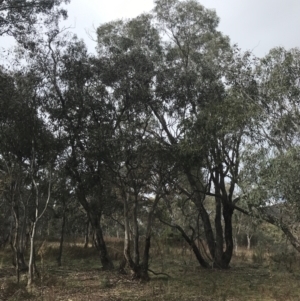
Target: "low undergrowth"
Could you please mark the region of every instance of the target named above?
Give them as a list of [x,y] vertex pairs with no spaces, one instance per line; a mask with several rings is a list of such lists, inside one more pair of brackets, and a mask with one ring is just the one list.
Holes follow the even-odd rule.
[[[204,270],[198,265],[189,249],[182,249],[182,247],[168,247],[161,244],[153,245],[152,255],[151,270],[168,274],[170,278],[163,275],[156,276],[151,274],[151,282],[141,283],[132,280],[130,275],[120,275],[116,271],[108,272],[101,271],[97,252],[91,247],[84,249],[82,245],[70,244],[65,246],[63,255],[62,266],[58,267],[56,261],[58,249],[55,243],[49,243],[46,247],[42,257],[38,255],[37,260],[40,276],[36,281],[35,287],[30,292],[26,288],[26,274],[21,275],[21,281],[17,285],[14,269],[11,264],[10,255],[10,250],[0,250],[0,300],[30,300],[49,301],[66,300],[70,301],[89,300],[117,301],[136,300],[144,301],[153,300],[163,301],[168,300],[205,301],[218,300],[222,301],[253,300],[265,301],[274,300],[300,300],[300,289],[299,285],[300,271],[298,254],[293,253],[285,254],[281,253],[275,254],[260,250],[241,250],[233,257],[231,269],[225,270]],[[116,253],[115,257],[119,257],[121,253],[121,243],[111,241],[108,246]],[[119,262],[119,258],[114,261],[117,267]]]

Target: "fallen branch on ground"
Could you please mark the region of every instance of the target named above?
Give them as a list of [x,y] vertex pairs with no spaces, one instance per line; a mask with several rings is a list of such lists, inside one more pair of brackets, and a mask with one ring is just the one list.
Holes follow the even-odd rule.
[[158,273],[157,273],[150,269],[147,270],[149,271],[155,275],[164,275],[170,278],[173,278],[171,276],[167,274],[162,272]]

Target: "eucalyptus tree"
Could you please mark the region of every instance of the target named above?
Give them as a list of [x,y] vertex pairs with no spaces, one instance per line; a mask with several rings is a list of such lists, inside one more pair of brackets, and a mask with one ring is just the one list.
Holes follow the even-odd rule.
[[[170,157],[187,184],[183,187],[179,181],[175,181],[178,193],[183,193],[193,201],[201,217],[209,250],[213,264],[221,268],[227,268],[231,259],[233,247],[232,234],[232,214],[236,205],[233,196],[240,169],[240,154],[243,140],[249,128],[252,116],[256,111],[252,106],[256,99],[256,85],[252,75],[250,54],[240,55],[237,48],[231,49],[228,38],[217,31],[218,19],[215,12],[206,9],[195,1],[171,1],[161,0],[157,2],[152,15],[142,15],[134,20],[110,22],[97,29],[99,55],[106,58],[110,71],[107,78],[112,84],[105,83],[110,87],[113,95],[119,102],[118,108],[124,118],[128,112],[135,118],[143,118],[145,131],[163,148],[168,149]],[[215,197],[216,215],[213,228],[205,203],[207,195]],[[205,268],[210,265],[198,253],[197,257]],[[244,106],[248,97],[253,101]],[[147,126],[147,120],[151,120],[152,127]],[[228,181],[230,189],[225,189]],[[223,229],[222,219],[226,225]]]
[[[6,179],[3,191],[3,196],[10,205],[14,222],[11,243],[14,255],[18,280],[19,280],[19,271],[28,269],[25,261],[24,254],[27,238],[31,240],[30,241],[29,279],[33,280],[34,252],[34,244],[35,232],[38,222],[42,217],[46,209],[47,205],[43,205],[44,199],[43,195],[44,193],[43,187],[48,178],[43,175],[48,173],[49,167],[54,165],[58,149],[54,138],[47,126],[44,120],[39,113],[40,103],[38,92],[40,80],[32,70],[24,68],[22,71],[14,72],[9,72],[2,74],[1,79],[2,92],[0,97],[1,107],[1,146],[0,150],[2,175],[3,173]],[[45,209],[40,211],[41,206]]]
[[[163,151],[154,139],[147,139],[144,144],[138,141],[138,146],[134,155],[127,158],[125,165],[125,173],[121,174],[121,180],[124,186],[119,188],[122,190],[122,200],[124,204],[124,214],[125,236],[124,253],[126,261],[131,269],[134,273],[134,277],[138,279],[149,280],[148,271],[151,271],[149,266],[150,262],[150,248],[154,222],[158,214],[159,209],[159,205],[170,191],[167,184],[170,179],[170,174],[172,170],[172,163],[164,156]],[[133,240],[133,259],[130,250],[131,241],[130,240],[130,223],[132,224]],[[141,235],[144,237],[142,254],[140,254],[141,245],[140,240]],[[143,228],[142,233],[140,228]]]
[[[181,165],[181,172],[186,178],[189,186],[183,187],[178,183],[177,188],[193,201],[201,218],[210,255],[213,265],[220,268],[228,268],[233,250],[232,227],[232,215],[238,200],[234,195],[238,181],[240,169],[240,157],[243,144],[250,128],[252,117],[256,112],[256,85],[252,76],[251,59],[249,54],[240,54],[239,50],[230,46],[228,38],[217,31],[218,19],[214,11],[208,10],[195,1],[189,1],[183,2],[158,0],[154,9],[154,16],[163,32],[168,37],[165,43],[164,59],[159,67],[154,95],[154,102],[150,105],[166,137],[165,142],[171,146],[174,159]],[[205,205],[207,196],[213,196],[215,200],[215,216],[213,224]],[[207,268],[208,264],[202,260],[200,264]],[[251,98],[252,102],[247,102],[247,97]]]
[[256,73],[259,80],[259,99],[261,114],[257,121],[257,126],[254,130],[253,140],[256,145],[248,148],[244,160],[247,167],[243,174],[243,188],[247,193],[248,202],[253,208],[258,207],[256,214],[260,215],[263,219],[279,227],[285,234],[295,248],[300,252],[300,242],[298,237],[299,201],[299,128],[299,104],[300,52],[298,48],[289,50],[279,47],[271,50],[268,55],[261,59],[256,69]]
[[[24,139],[28,138],[28,135],[23,135],[24,124],[18,123],[14,117],[19,107],[17,103],[20,98],[14,86],[14,80],[13,76],[4,70],[1,70],[1,88],[2,92],[0,96],[1,114],[1,152],[1,177],[2,195],[11,212],[10,219],[13,220],[11,227],[10,239],[12,248],[14,252],[14,261],[16,264],[16,270],[18,281],[19,279],[19,271],[20,267],[25,268],[27,267],[24,257],[24,244],[22,244],[25,233],[21,229],[26,229],[26,223],[20,214],[22,214],[22,196],[21,192],[23,187],[24,177],[24,168],[21,166],[24,160],[23,155],[26,159],[25,153],[28,154],[21,145],[17,137],[20,136],[20,139]],[[24,222],[22,228],[22,219]]]
[[[155,63],[161,51],[158,32],[152,25],[151,15],[142,15],[134,19],[123,21],[116,21],[101,25],[97,30],[98,50],[99,59],[103,67],[103,82],[106,86],[114,105],[114,145],[111,149],[111,167],[113,171],[115,180],[114,182],[119,200],[123,203],[124,209],[123,213],[125,236],[124,253],[125,261],[133,273],[134,278],[148,280],[149,254],[153,220],[157,206],[163,195],[166,180],[163,172],[158,172],[159,164],[166,166],[157,155],[160,147],[153,135],[156,127],[152,112],[147,103],[151,101],[151,89],[156,68]],[[139,251],[140,223],[144,224],[146,231],[145,244],[142,261]],[[133,256],[131,253],[130,224],[132,224],[133,242]],[[153,194],[153,198],[148,196]]]
[[[125,260],[120,268],[123,270],[126,262],[132,271],[135,279],[149,280],[148,272],[149,268],[149,255],[154,217],[157,206],[164,194],[164,187],[166,181],[163,177],[163,172],[158,173],[154,166],[161,168],[166,166],[162,163],[159,167],[154,162],[159,163],[153,153],[153,149],[149,149],[149,143],[148,139],[143,139],[144,141],[135,140],[136,148],[126,146],[126,150],[122,149],[120,151],[123,155],[123,160],[119,162],[118,169],[115,170],[115,185],[119,196],[119,200],[123,203],[124,237],[124,258]],[[140,254],[141,246],[141,227],[145,234],[143,254]],[[131,141],[135,137],[130,137]],[[132,241],[133,243],[133,248],[131,248]],[[133,249],[133,253],[130,250]]]
[[30,244],[28,266],[28,284],[29,288],[34,282],[34,273],[38,273],[35,264],[35,239],[38,225],[43,217],[46,211],[51,198],[52,171],[55,167],[57,158],[61,150],[59,142],[55,137],[46,122],[45,117],[41,111],[41,107],[40,90],[42,81],[40,77],[31,69],[24,68],[25,72],[16,82],[17,87],[21,97],[28,107],[28,115],[26,119],[28,145],[27,145],[29,152],[25,162],[27,168],[26,172],[30,185],[30,193],[27,202],[28,209],[29,233],[29,240]]
[[300,91],[299,82],[300,66],[299,68],[300,54],[300,50],[296,48],[289,50],[279,47],[271,50],[268,55],[261,59],[257,69],[257,73],[260,79],[260,90],[261,104],[263,108],[265,127],[262,127],[260,134],[274,150],[281,153],[291,148],[299,145],[299,101]]
[[12,36],[18,41],[23,41],[24,36],[29,34],[37,30],[36,25],[39,25],[41,28],[42,18],[46,24],[52,23],[56,23],[61,16],[65,18],[67,17],[67,13],[65,9],[59,8],[62,3],[67,3],[71,0],[1,0],[0,3],[0,36],[7,35]]
[[56,29],[48,33],[47,39],[40,38],[34,51],[34,56],[29,52],[27,57],[30,65],[34,66],[37,71],[43,78],[43,87],[40,92],[43,99],[43,111],[47,114],[48,122],[55,136],[65,146],[60,158],[60,166],[64,166],[67,175],[76,194],[77,199],[86,212],[95,234],[95,245],[99,253],[100,259],[104,269],[113,269],[113,263],[109,257],[104,239],[100,222],[104,205],[114,200],[110,187],[109,174],[106,165],[106,159],[109,152],[109,144],[112,137],[110,100],[99,76],[101,69],[99,69],[99,62],[88,55],[85,45],[75,37],[71,39],[67,36],[61,37]]
[[20,270],[26,270],[27,266],[24,256],[26,245],[27,211],[22,209],[27,207],[29,191],[24,187],[30,183],[24,175],[27,169],[24,163],[31,153],[26,144],[32,142],[25,126],[25,119],[18,117],[21,111],[29,113],[31,112],[24,102],[21,102],[22,98],[15,86],[15,79],[13,75],[4,70],[1,70],[1,104],[1,148],[0,152],[1,156],[1,173],[2,195],[5,203],[10,210],[10,215],[7,216],[7,222],[11,223],[10,230],[10,239],[12,250],[14,254],[13,261],[16,267],[16,275],[19,282],[19,274]]

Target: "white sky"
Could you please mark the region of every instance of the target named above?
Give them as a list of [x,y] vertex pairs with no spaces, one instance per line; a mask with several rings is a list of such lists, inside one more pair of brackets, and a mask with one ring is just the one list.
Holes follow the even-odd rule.
[[[282,46],[286,48],[300,47],[300,37],[299,33],[300,25],[300,0],[198,0],[201,4],[208,8],[215,9],[220,19],[219,30],[230,37],[232,43],[237,43],[244,50],[252,50],[256,55],[261,57],[268,53],[270,49],[276,46]],[[101,24],[110,21],[120,18],[132,18],[143,12],[149,12],[154,6],[153,0],[71,0],[70,4],[66,6],[69,16],[68,20],[64,22],[64,26],[72,26],[71,31],[75,32],[79,37],[84,39],[90,51],[94,51],[96,44],[88,37],[87,30],[93,36],[94,29]],[[11,43],[11,39],[0,37],[0,46],[6,46]]]
[[[219,30],[230,37],[232,43],[237,43],[244,50],[251,50],[258,56],[264,56],[272,48],[276,46],[284,46],[285,48],[300,47],[300,37],[299,33],[300,25],[300,0],[200,0],[199,2],[206,7],[215,9],[220,19]],[[84,38],[88,46],[91,51],[95,48],[95,44],[89,39],[85,31],[86,30],[93,32],[93,27],[118,18],[129,18],[134,17],[143,12],[150,11],[154,6],[153,0],[72,0],[68,6],[69,18],[66,24],[76,26],[73,30],[77,33],[79,37]]]

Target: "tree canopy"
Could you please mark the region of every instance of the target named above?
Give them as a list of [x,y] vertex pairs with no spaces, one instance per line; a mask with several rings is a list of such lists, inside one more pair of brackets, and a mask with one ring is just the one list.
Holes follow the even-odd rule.
[[39,28],[42,28],[42,20],[47,24],[53,23],[57,23],[60,17],[67,18],[67,11],[64,9],[59,9],[58,6],[62,3],[67,3],[71,0],[0,0],[0,36],[5,35],[9,35],[14,37],[18,40],[22,40],[22,38],[35,30],[39,30],[34,26],[39,25]]
[[[266,57],[259,59],[231,44],[229,38],[218,30],[218,18],[215,11],[207,9],[194,0],[156,0],[154,11],[129,20],[118,20],[103,24],[97,28],[97,54],[89,54],[84,43],[76,37],[58,30],[57,16],[66,16],[65,10],[57,10],[62,1],[4,1],[0,2],[0,33],[26,38],[34,47],[20,46],[21,65],[12,72],[1,68],[0,85],[0,194],[14,221],[11,234],[16,266],[26,265],[23,255],[22,228],[28,227],[34,245],[34,229],[44,222],[42,215],[50,210],[62,219],[61,250],[68,206],[86,220],[77,227],[92,226],[94,243],[104,269],[112,269],[114,264],[104,239],[103,224],[105,220],[112,233],[124,232],[124,256],[120,270],[127,264],[135,278],[148,280],[151,236],[160,234],[158,223],[179,232],[193,251],[202,268],[229,268],[234,249],[234,215],[237,211],[253,218],[260,218],[279,227],[286,235],[296,249],[300,249],[292,224],[299,219],[299,57],[299,49],[286,50],[282,48],[273,48]],[[41,14],[50,14],[46,22],[53,24],[46,35],[30,35]],[[293,213],[293,218],[286,218],[287,212]]]

